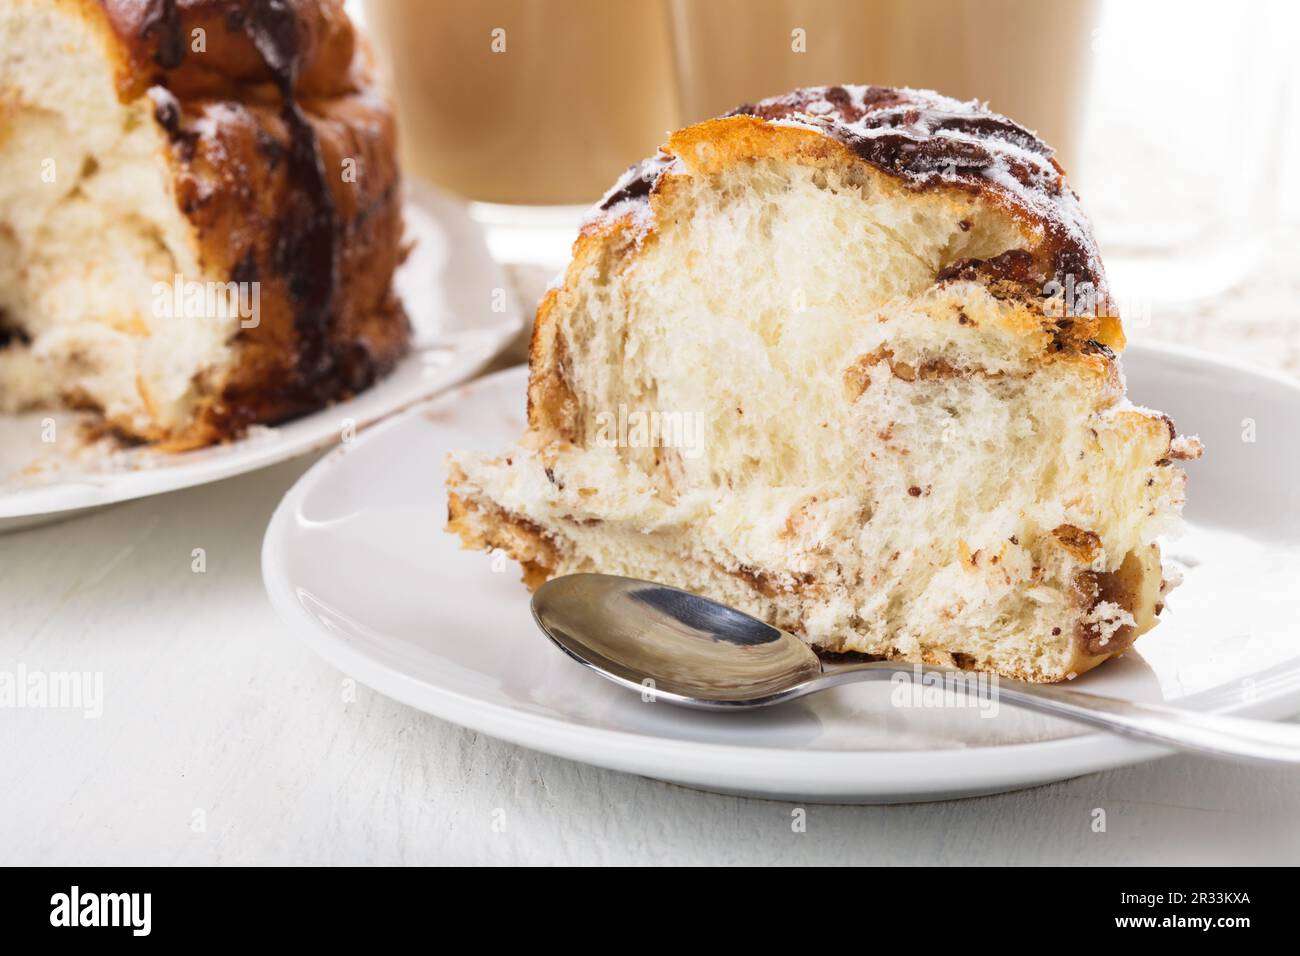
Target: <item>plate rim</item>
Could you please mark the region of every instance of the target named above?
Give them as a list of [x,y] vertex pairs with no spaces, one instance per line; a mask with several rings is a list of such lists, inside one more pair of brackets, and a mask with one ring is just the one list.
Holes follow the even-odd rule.
[[[1176,753],[1176,749],[1090,729],[1065,738],[984,746],[889,750],[877,749],[827,749],[755,746],[691,740],[592,726],[484,700],[417,678],[355,649],[331,634],[302,606],[278,554],[298,505],[343,459],[435,403],[462,401],[467,390],[489,389],[502,379],[527,373],[527,365],[513,365],[423,401],[390,418],[314,463],[288,490],[269,521],[261,550],[263,583],[271,604],[293,634],[326,662],[382,694],[418,710],[527,748],[603,767],[716,789],[754,794],[756,782],[745,772],[779,759],[783,775],[802,774],[798,790],[819,796],[971,794],[1031,786],[1117,767],[1138,764]],[[1129,344],[1125,352],[1158,353],[1264,379],[1300,395],[1300,383],[1279,372],[1185,346],[1140,341]],[[1278,696],[1207,711],[1279,719],[1300,712],[1300,697]],[[904,781],[874,778],[893,773],[906,776]],[[730,783],[715,783],[719,776],[729,777]]]

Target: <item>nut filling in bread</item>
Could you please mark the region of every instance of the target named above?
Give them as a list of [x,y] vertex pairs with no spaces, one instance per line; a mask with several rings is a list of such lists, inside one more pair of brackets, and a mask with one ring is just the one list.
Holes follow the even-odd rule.
[[64,405],[97,410],[113,431],[180,450],[238,436],[249,424],[277,422],[358,392],[392,367],[407,347],[410,327],[390,285],[401,256],[401,202],[391,106],[376,89],[370,62],[338,0],[8,0],[0,11],[0,412]]
[[[565,276],[540,304],[531,349],[527,431],[519,445],[499,457],[455,452],[449,467],[449,526],[470,548],[501,549],[523,563],[529,587],[560,573],[600,571],[651,579],[708,595],[799,634],[821,649],[977,668],[1038,682],[1067,679],[1120,652],[1155,624],[1164,586],[1156,537],[1178,528],[1186,476],[1171,462],[1200,455],[1198,441],[1178,437],[1166,416],[1127,403],[1117,355],[1125,345],[1090,228],[1047,145],[1005,117],[925,91],[833,86],[794,92],[676,132],[656,156],[625,174],[584,225]],[[700,423],[696,430],[662,427],[684,419]]]

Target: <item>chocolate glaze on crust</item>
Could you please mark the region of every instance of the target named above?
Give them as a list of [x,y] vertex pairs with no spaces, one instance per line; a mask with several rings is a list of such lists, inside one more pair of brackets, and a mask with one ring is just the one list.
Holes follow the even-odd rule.
[[599,210],[608,211],[623,203],[647,199],[659,178],[671,163],[672,157],[661,152],[630,167],[602,199],[598,205]]
[[[299,97],[340,95],[356,88],[352,67],[357,46],[353,30],[340,4],[331,0],[98,0],[130,61],[118,78],[119,94],[127,101],[161,79],[159,69],[166,72],[166,85],[180,97],[221,94],[235,87],[277,83],[280,68],[265,59],[258,37],[274,30],[279,19],[292,18],[295,32],[295,92]],[[197,29],[202,31],[203,50],[191,50]]]
[[[326,181],[320,146],[315,129],[302,112],[296,97],[300,58],[298,18],[287,0],[257,0],[226,5],[225,31],[242,33],[254,47],[281,98],[281,118],[288,132],[287,169],[293,186],[276,227],[272,266],[287,278],[289,295],[295,307],[297,334],[296,382],[288,383],[290,392],[305,391],[304,400],[311,401],[312,385],[333,375],[339,360],[327,350],[337,273],[339,227],[333,201]],[[152,59],[165,73],[156,79],[166,89],[167,72],[182,66],[186,52],[185,35],[176,0],[149,0],[137,35],[140,43],[153,46]],[[157,118],[171,131],[179,120],[168,114]],[[199,12],[206,4],[191,3],[187,6]],[[249,260],[246,255],[242,272],[247,273]]]
[[308,121],[295,100],[299,44],[296,19],[284,0],[265,0],[226,22],[245,30],[272,76],[282,98],[281,115],[289,134],[288,171],[296,186],[278,228],[273,263],[277,270],[288,276],[289,294],[296,307],[298,339],[298,374],[304,386],[331,374],[335,361],[326,349],[337,277],[338,223],[334,204],[326,182],[320,144],[313,126]]
[[[738,107],[725,116],[752,116],[768,122],[814,130],[847,146],[862,160],[917,190],[958,189],[1000,201],[1022,220],[1044,232],[1044,255],[1020,281],[1039,285],[1051,278],[1073,275],[1076,282],[1090,282],[1099,292],[1104,286],[1104,275],[1091,229],[1050,148],[1027,129],[975,102],[962,102],[928,91],[868,86],[813,87]],[[645,201],[671,165],[671,157],[662,153],[631,168],[598,206],[603,211],[626,211],[628,202]]]
[[[365,389],[395,364],[409,341],[409,324],[389,285],[401,257],[401,194],[391,109],[372,84],[368,57],[359,49],[339,0],[98,0],[125,54],[117,91],[124,102],[146,93],[153,100],[153,116],[171,140],[178,206],[196,231],[206,268],[237,281],[261,283],[261,322],[238,334],[239,362],[224,381],[199,382],[208,399],[196,434],[179,439],[183,446],[236,435],[250,423],[279,421]],[[341,175],[344,161],[351,160],[358,175],[350,182]],[[201,29],[204,49],[191,49],[191,39]]]
[[156,48],[153,54],[154,62],[166,70],[176,69],[183,62],[185,53],[184,33],[175,0],[154,0],[145,10],[144,23],[139,32],[140,39],[147,43],[156,41]]

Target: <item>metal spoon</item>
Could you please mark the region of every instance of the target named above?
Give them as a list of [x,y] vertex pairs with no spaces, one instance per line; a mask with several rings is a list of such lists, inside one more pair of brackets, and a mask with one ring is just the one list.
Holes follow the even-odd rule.
[[[915,665],[876,661],[824,662],[799,638],[712,600],[664,585],[606,574],[576,574],[550,580],[534,593],[531,609],[540,628],[566,653],[616,684],[660,700],[698,709],[735,711],[788,701],[849,682],[890,679]],[[1088,694],[1060,687],[999,679],[983,688],[1004,702],[1101,727],[1119,734],[1218,756],[1259,761],[1300,762],[1300,726],[1197,712]],[[951,678],[966,672],[924,665],[921,672],[928,677]]]

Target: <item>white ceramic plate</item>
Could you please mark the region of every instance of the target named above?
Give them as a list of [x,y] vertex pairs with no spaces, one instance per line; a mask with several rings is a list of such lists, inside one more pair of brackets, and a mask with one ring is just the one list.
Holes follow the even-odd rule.
[[[1032,785],[1160,756],[1167,751],[1004,706],[989,718],[972,708],[902,708],[891,704],[889,685],[854,685],[767,710],[738,714],[706,714],[643,701],[569,660],[535,629],[515,564],[461,549],[441,528],[445,518],[444,453],[452,447],[500,451],[523,431],[524,372],[512,369],[456,389],[369,431],[356,442],[341,446],[306,473],[277,509],[264,540],[262,573],[272,602],[294,631],[337,668],[399,701],[482,732],[563,757],[712,790],[812,801],[895,802],[987,793]],[[1093,693],[1278,718],[1300,710],[1300,637],[1294,629],[1300,607],[1300,463],[1300,388],[1286,380],[1189,352],[1133,347],[1125,356],[1132,398],[1171,413],[1186,432],[1199,432],[1209,449],[1203,461],[1190,464],[1189,534],[1166,545],[1166,555],[1183,567],[1187,581],[1171,595],[1160,625],[1133,652],[1078,679],[1077,685]]]
[[425,186],[410,186],[404,215],[412,252],[397,274],[396,285],[414,327],[413,349],[394,371],[356,398],[275,427],[255,427],[239,442],[178,454],[164,454],[147,448],[119,449],[110,440],[88,445],[81,436],[82,414],[67,412],[0,415],[0,532],[58,519],[87,509],[213,481],[277,463],[331,443],[477,372],[518,333],[523,323],[504,274],[488,253],[480,230],[460,203]]

